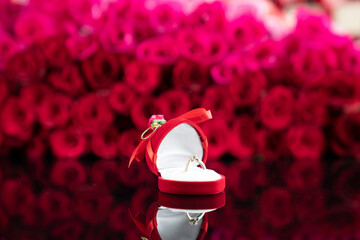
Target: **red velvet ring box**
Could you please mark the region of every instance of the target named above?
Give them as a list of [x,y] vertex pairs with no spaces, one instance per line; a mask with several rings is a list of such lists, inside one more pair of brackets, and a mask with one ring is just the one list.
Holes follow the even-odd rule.
[[207,159],[208,144],[207,139],[203,132],[197,123],[211,119],[210,111],[201,108],[195,109],[178,117],[168,121],[155,129],[148,135],[149,137],[143,140],[135,150],[129,164],[129,167],[133,159],[140,161],[145,157],[148,166],[158,177],[158,187],[160,191],[168,193],[192,195],[201,195],[216,194],[225,190],[225,177],[212,170],[198,167],[197,163],[192,162],[186,171],[186,166],[189,162],[190,157],[194,156],[205,164]]
[[204,239],[208,226],[208,218],[207,213],[222,207],[225,205],[225,196],[224,192],[215,195],[197,196],[185,196],[169,194],[166,194],[159,192],[158,201],[154,203],[148,208],[146,213],[141,213],[135,210],[131,211],[130,214],[138,229],[147,237],[142,239],[157,240],[170,240],[179,239],[200,240]]

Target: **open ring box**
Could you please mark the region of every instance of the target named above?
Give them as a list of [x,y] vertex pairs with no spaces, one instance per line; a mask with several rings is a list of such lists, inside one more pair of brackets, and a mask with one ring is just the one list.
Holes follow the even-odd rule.
[[134,210],[129,212],[132,219],[144,236],[142,239],[155,240],[168,240],[179,239],[200,240],[204,238],[208,228],[208,217],[207,213],[217,210],[225,205],[225,196],[224,192],[214,195],[195,196],[175,195],[158,192],[158,201],[150,205],[146,213],[142,213],[133,209]]
[[[207,139],[200,127],[196,124],[212,118],[210,112],[200,107],[200,109],[195,109],[178,117],[168,121],[154,129],[148,138],[144,139],[135,150],[129,164],[129,167],[133,159],[140,161],[145,157],[148,166],[158,177],[158,187],[160,191],[168,193],[192,195],[201,195],[216,194],[225,190],[225,177],[212,170],[204,168],[207,158],[207,154],[208,146]],[[189,162],[191,158],[197,159],[197,162]],[[202,167],[198,167],[198,163],[201,163]]]

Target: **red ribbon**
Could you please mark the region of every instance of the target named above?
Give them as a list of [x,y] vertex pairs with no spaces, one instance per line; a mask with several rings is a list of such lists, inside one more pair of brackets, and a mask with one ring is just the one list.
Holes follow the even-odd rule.
[[[200,123],[205,121],[211,119],[212,117],[210,110],[207,110],[203,108],[198,108],[190,111],[176,118],[179,118],[186,119],[196,123]],[[152,136],[148,137],[150,138],[144,139],[143,139],[133,152],[130,159],[128,167],[130,167],[134,159],[139,162],[143,160],[145,156],[147,145],[149,142]]]

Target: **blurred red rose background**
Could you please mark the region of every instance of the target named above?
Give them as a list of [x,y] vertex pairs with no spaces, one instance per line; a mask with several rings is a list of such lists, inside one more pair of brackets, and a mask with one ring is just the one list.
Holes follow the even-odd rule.
[[209,3],[194,1],[185,5],[180,2],[133,0],[106,1],[96,0],[66,1],[52,0],[0,1],[0,239],[96,239],[137,239],[135,227],[128,216],[126,202],[145,207],[152,199],[152,190],[156,188],[155,176],[141,162],[128,169],[127,164],[132,151],[137,146],[152,114],[163,114],[166,119],[174,118],[193,108],[203,107],[212,111],[214,119],[202,125],[209,142],[209,166],[227,176],[227,209],[211,214],[208,239],[359,239],[360,227],[360,47],[352,37],[335,33],[328,15],[301,8],[297,11],[296,25],[292,28],[281,24],[274,28],[274,16],[262,13],[257,5],[217,1]]

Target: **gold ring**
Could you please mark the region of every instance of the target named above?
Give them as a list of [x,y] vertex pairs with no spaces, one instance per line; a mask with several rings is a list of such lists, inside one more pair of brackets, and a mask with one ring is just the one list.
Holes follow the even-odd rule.
[[185,166],[185,171],[187,172],[189,168],[190,164],[190,163],[194,162],[198,162],[203,170],[206,170],[206,166],[205,165],[197,156],[193,155],[191,155],[188,162],[187,163],[186,168]]
[[[161,126],[160,124],[156,124],[153,126],[151,126],[148,128],[142,133],[141,138],[142,140],[147,139],[152,136],[157,129]],[[151,133],[146,136],[144,136],[149,130],[153,130]]]
[[197,215],[198,216],[193,217],[192,218],[188,212],[186,212],[186,216],[188,217],[189,221],[190,224],[193,225],[197,225],[200,220],[202,219],[205,214],[204,212]]

